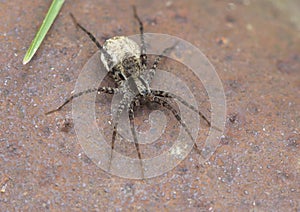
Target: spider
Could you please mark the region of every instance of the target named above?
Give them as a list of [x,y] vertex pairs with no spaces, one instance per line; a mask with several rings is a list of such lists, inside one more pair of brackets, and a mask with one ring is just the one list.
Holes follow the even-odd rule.
[[143,23],[137,14],[136,7],[133,5],[133,14],[139,25],[141,46],[124,36],[118,36],[108,39],[102,46],[97,40],[94,35],[81,25],[80,25],[72,14],[70,15],[75,25],[88,35],[91,40],[96,44],[101,53],[101,60],[108,72],[113,78],[116,83],[117,87],[105,87],[91,88],[73,95],[66,99],[62,105],[55,109],[46,113],[46,114],[50,114],[54,112],[60,111],[63,107],[74,99],[85,94],[95,92],[111,94],[121,93],[123,96],[118,106],[113,126],[113,130],[111,144],[111,162],[115,143],[119,120],[121,115],[124,110],[127,110],[129,114],[130,125],[130,129],[133,136],[135,146],[140,163],[142,176],[144,179],[144,171],[141,152],[135,129],[134,120],[134,109],[143,103],[148,102],[154,102],[169,110],[184,129],[194,144],[193,146],[200,155],[200,151],[190,131],[178,112],[170,103],[169,99],[175,99],[196,113],[211,127],[210,121],[198,110],[179,96],[169,92],[151,89],[150,84],[156,72],[157,67],[163,56],[165,54],[171,51],[176,45],[176,44],[164,50],[160,55],[156,57],[152,65],[148,68],[145,42],[144,37],[144,30]]

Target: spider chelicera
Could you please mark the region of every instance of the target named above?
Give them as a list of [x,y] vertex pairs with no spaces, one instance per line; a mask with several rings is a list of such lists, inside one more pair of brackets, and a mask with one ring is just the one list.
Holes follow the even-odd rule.
[[137,14],[135,6],[133,6],[133,11],[134,17],[139,23],[141,46],[128,38],[123,36],[118,36],[108,39],[102,46],[91,33],[78,23],[72,14],[70,14],[75,25],[88,35],[91,40],[96,44],[101,53],[101,60],[108,72],[113,78],[117,85],[117,87],[104,87],[92,88],[75,94],[70,97],[60,106],[58,108],[48,112],[45,114],[50,114],[54,112],[60,111],[63,107],[74,99],[85,94],[95,92],[111,94],[115,94],[119,93],[123,95],[117,110],[113,126],[113,131],[111,145],[111,155],[110,162],[112,159],[119,120],[121,115],[124,110],[128,110],[129,116],[131,133],[132,133],[141,168],[142,176],[144,176],[144,171],[141,152],[134,124],[134,108],[139,106],[143,102],[154,102],[169,110],[184,129],[194,144],[194,147],[200,155],[200,151],[190,131],[177,110],[169,103],[169,99],[175,99],[196,113],[211,127],[210,121],[200,111],[180,97],[172,93],[160,90],[151,89],[150,84],[156,72],[157,67],[164,54],[170,52],[177,44],[165,49],[159,56],[157,56],[152,65],[148,69],[143,23]]

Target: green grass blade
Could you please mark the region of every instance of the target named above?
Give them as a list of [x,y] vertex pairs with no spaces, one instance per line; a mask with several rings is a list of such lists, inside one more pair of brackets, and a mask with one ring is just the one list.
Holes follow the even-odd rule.
[[23,59],[23,63],[24,65],[28,63],[34,55],[42,42],[51,26],[54,21],[64,2],[64,0],[53,0],[51,5],[42,24],[37,33],[30,46],[25,55]]

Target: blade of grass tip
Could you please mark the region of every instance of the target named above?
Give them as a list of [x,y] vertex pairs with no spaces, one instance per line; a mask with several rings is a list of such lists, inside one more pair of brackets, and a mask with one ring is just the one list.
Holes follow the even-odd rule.
[[23,59],[23,65],[27,64],[32,58],[36,52],[40,45],[44,39],[47,33],[55,19],[62,6],[64,2],[64,0],[53,0],[44,20],[31,44],[26,53]]

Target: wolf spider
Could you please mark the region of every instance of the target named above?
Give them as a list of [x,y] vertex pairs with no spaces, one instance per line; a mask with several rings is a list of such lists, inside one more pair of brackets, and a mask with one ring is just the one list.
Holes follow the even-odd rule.
[[110,164],[111,162],[117,133],[117,129],[120,117],[125,108],[129,113],[130,127],[136,149],[140,163],[142,175],[144,178],[144,172],[141,152],[134,125],[134,108],[145,102],[154,102],[169,110],[184,129],[194,144],[193,146],[200,155],[200,151],[192,135],[187,126],[175,108],[169,103],[168,99],[175,99],[196,113],[211,127],[210,121],[198,110],[179,96],[169,92],[151,89],[150,84],[156,72],[157,67],[164,54],[171,51],[177,44],[165,49],[159,56],[157,56],[150,68],[147,68],[147,59],[145,42],[144,37],[144,29],[142,21],[137,14],[135,6],[133,6],[133,14],[139,25],[141,46],[139,48],[138,44],[126,37],[122,36],[118,36],[108,39],[102,46],[92,34],[76,21],[75,17],[71,13],[70,15],[75,25],[88,35],[91,40],[96,44],[101,53],[101,60],[108,72],[113,78],[117,85],[117,87],[104,87],[92,88],[75,94],[70,97],[60,106],[58,108],[48,112],[45,114],[50,114],[54,112],[60,111],[63,107],[74,99],[85,94],[95,92],[111,94],[115,94],[120,93],[124,95],[118,106],[114,122],[111,146],[111,153]]

